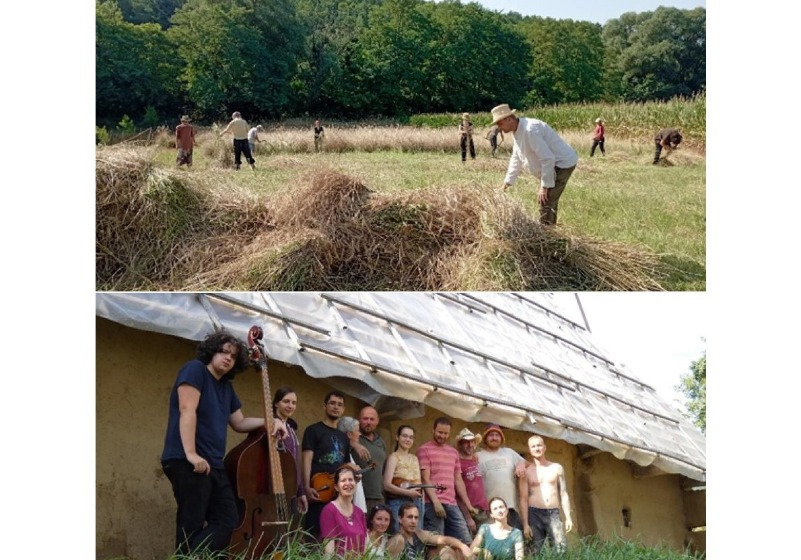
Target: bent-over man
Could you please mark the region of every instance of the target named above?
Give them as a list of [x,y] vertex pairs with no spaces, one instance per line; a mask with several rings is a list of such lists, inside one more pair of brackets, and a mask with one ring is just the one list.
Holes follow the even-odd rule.
[[544,225],[556,225],[559,200],[578,162],[578,156],[575,150],[566,142],[547,124],[537,119],[517,117],[507,103],[492,109],[493,124],[497,124],[502,133],[513,133],[513,150],[504,180],[503,191],[514,185],[524,165],[536,176],[540,178],[540,187],[538,193],[538,201],[540,208],[540,223]]

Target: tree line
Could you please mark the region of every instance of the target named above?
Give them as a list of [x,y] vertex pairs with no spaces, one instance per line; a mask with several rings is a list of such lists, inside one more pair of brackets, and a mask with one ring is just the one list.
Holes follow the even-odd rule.
[[484,112],[502,101],[518,108],[569,103],[658,101],[705,92],[706,68],[706,9],[683,10],[661,7],[652,12],[627,13],[605,24],[494,12],[477,4],[448,0],[437,3],[421,0],[96,0],[96,116],[98,123],[115,123],[125,115],[146,126],[173,121],[183,113],[199,120],[219,120],[235,109],[255,120],[311,116],[346,119],[384,117],[401,119],[419,113]]

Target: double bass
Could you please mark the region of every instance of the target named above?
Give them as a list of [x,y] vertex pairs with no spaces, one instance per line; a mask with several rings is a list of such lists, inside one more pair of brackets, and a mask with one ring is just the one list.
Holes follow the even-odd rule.
[[245,440],[231,450],[224,459],[224,465],[233,488],[241,521],[233,531],[228,552],[235,555],[244,554],[242,558],[259,559],[265,551],[274,550],[281,538],[289,529],[291,518],[290,503],[287,495],[294,498],[298,486],[295,459],[271,433],[273,417],[266,355],[261,342],[264,333],[260,327],[252,326],[248,334],[249,355],[251,362],[260,369],[263,393],[265,426],[249,433]]

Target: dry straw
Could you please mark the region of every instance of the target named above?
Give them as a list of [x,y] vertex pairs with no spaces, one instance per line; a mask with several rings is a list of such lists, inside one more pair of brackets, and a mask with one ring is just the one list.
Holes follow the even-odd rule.
[[474,290],[659,290],[664,271],[657,257],[629,245],[594,240],[572,233],[563,227],[543,228],[511,198],[489,187],[449,187],[398,194],[376,193],[359,180],[325,168],[312,169],[297,185],[288,185],[280,196],[256,196],[223,181],[207,182],[193,174],[155,169],[148,154],[141,150],[101,149],[97,155],[97,287],[101,290]]

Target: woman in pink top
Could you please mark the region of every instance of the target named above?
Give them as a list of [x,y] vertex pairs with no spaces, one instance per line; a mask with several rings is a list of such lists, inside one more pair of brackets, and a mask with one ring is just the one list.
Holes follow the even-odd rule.
[[353,499],[356,488],[356,474],[351,466],[343,466],[335,472],[334,487],[337,492],[337,497],[323,507],[320,518],[320,530],[321,538],[325,543],[324,548],[326,555],[335,554],[340,557],[345,556],[348,552],[363,553],[365,549],[365,543],[367,532],[365,512],[353,504]]

